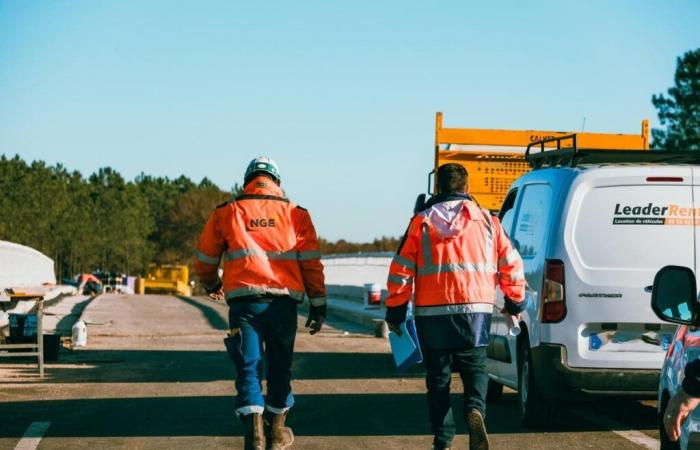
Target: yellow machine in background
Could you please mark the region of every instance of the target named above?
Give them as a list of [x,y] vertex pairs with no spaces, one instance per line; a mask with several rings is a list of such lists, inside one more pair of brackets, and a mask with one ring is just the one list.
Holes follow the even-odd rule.
[[[459,163],[467,169],[469,176],[469,193],[484,207],[496,212],[500,208],[509,187],[516,179],[531,169],[530,165],[525,159],[525,151],[528,144],[546,139],[563,137],[574,134],[573,132],[526,130],[477,129],[465,128],[443,128],[442,113],[438,112],[436,116],[435,147],[435,171],[441,164],[452,163]],[[642,123],[641,135],[625,134],[575,133],[578,147],[592,149],[625,150],[649,150],[649,122],[645,119]],[[542,144],[546,147],[557,147],[557,142]],[[516,152],[512,151],[514,146],[520,149]]]
[[178,294],[187,296],[191,295],[191,288],[189,284],[189,269],[187,265],[160,265],[150,264],[147,275],[143,283],[143,290],[147,293],[159,293]]

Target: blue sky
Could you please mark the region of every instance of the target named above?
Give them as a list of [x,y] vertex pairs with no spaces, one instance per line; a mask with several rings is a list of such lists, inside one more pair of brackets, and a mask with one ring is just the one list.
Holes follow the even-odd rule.
[[248,160],[263,153],[272,156],[281,168],[284,187],[291,198],[311,211],[320,235],[332,239],[369,240],[380,235],[401,235],[408,220],[416,194],[425,189],[433,160],[434,113],[443,110],[446,126],[578,130],[586,117],[586,131],[637,133],[644,117],[658,125],[650,96],[671,87],[677,56],[700,45],[700,2],[695,1],[397,2],[367,1],[340,2],[136,1],[22,1],[0,0],[0,153],[62,164],[87,174],[109,165],[131,179],[141,172],[173,177],[183,174],[199,181],[205,175],[225,189],[240,181]]

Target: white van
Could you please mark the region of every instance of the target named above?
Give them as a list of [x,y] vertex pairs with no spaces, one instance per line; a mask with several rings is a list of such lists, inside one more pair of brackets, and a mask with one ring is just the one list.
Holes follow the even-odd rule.
[[653,397],[658,387],[660,368],[677,326],[659,320],[650,307],[651,288],[656,272],[666,264],[695,268],[696,256],[694,249],[696,207],[700,209],[700,189],[694,185],[694,177],[700,178],[700,167],[692,167],[690,156],[652,151],[553,151],[527,156],[535,169],[522,176],[511,186],[499,214],[504,227],[524,260],[528,304],[520,325],[523,333],[516,337],[510,336],[500,311],[504,296],[499,292],[494,310],[487,366],[490,377],[489,396],[493,400],[501,394],[504,385],[517,390],[521,418],[527,426],[547,425],[558,400],[605,394]]

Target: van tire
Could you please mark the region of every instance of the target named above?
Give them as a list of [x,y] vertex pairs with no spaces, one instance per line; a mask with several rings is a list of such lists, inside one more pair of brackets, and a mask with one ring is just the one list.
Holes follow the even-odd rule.
[[518,407],[520,419],[524,426],[531,428],[544,428],[552,425],[554,406],[554,402],[544,397],[538,387],[535,379],[530,352],[529,343],[526,335],[519,341],[518,350]]
[[669,440],[669,438],[667,434],[663,423],[663,419],[670,397],[667,391],[663,393],[660,411],[658,417],[660,440],[660,450],[680,450],[680,442],[678,441],[673,442]]
[[492,379],[489,379],[487,392],[486,399],[487,402],[496,402],[500,401],[503,395],[504,386],[500,383],[497,382]]

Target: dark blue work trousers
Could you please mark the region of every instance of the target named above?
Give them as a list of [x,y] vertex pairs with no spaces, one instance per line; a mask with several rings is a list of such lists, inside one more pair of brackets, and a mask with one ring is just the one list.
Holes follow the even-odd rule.
[[464,387],[463,404],[463,413],[465,417],[469,410],[473,408],[478,410],[485,418],[486,397],[488,386],[488,377],[485,367],[487,346],[480,346],[462,350],[444,349],[423,349],[424,364],[427,372],[426,381],[431,430],[434,436],[434,444],[437,449],[451,446],[455,433],[455,424],[452,410],[450,392],[451,373],[453,367],[460,375]]
[[[233,336],[227,339],[227,350],[234,363],[236,371],[236,379],[235,383],[237,394],[235,406],[238,413],[261,412],[265,405],[278,410],[284,410],[293,406],[294,402],[291,385],[291,369],[297,325],[297,303],[289,297],[257,301],[249,301],[231,302],[229,309],[229,323],[232,330],[239,329]],[[261,382],[264,363],[266,367],[267,377],[267,396],[263,397]]]

